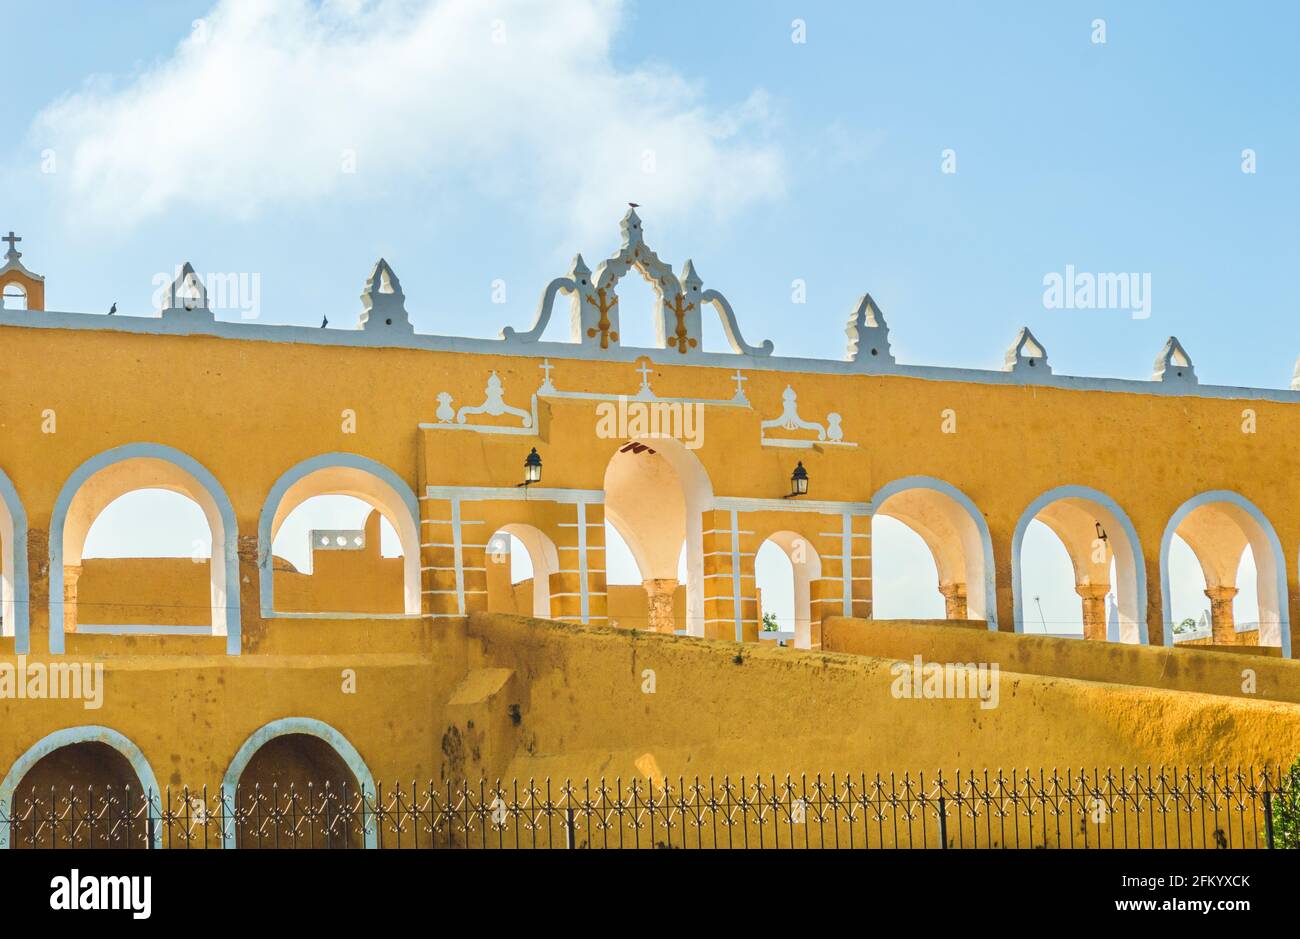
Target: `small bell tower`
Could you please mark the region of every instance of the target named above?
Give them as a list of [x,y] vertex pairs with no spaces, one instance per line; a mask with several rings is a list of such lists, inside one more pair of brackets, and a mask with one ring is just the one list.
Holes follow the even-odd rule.
[[4,265],[0,269],[0,295],[3,299],[3,308],[7,310],[14,309],[23,309],[41,311],[45,310],[44,278],[28,270],[20,261],[22,253],[16,249],[16,244],[22,240],[11,231],[0,240],[8,244]]

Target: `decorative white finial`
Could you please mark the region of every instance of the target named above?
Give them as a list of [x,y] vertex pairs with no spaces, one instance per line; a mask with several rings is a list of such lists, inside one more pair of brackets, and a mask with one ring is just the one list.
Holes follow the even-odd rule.
[[702,286],[703,282],[696,270],[691,259],[687,259],[683,266],[682,273],[679,280],[684,290],[688,292],[697,291]]
[[182,264],[174,281],[169,285],[164,294],[161,315],[165,319],[205,322],[213,322],[215,317],[209,306],[207,291],[202,279],[197,274],[191,263],[187,261]]
[[847,325],[846,332],[848,338],[847,359],[851,362],[867,365],[894,365],[894,358],[890,349],[887,323],[870,294],[863,294]]
[[643,240],[642,223],[635,210],[636,206],[631,204],[632,206],[624,216],[620,226],[623,238],[623,246],[626,248],[641,244]]
[[409,335],[414,331],[404,304],[404,294],[396,274],[384,258],[380,258],[374,266],[361,295],[363,309],[359,321],[359,328],[368,332],[392,332]]
[[1028,327],[1022,327],[1013,344],[1008,350],[1005,357],[1004,370],[1014,373],[1029,374],[1051,374],[1045,349],[1032,334]]
[[1157,381],[1190,384],[1198,384],[1192,361],[1176,337],[1171,336],[1164,345],[1154,364],[1153,380]]

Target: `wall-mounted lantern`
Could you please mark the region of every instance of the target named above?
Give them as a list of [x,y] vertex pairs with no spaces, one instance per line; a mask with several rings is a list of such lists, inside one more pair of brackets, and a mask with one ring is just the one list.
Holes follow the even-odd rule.
[[808,491],[809,481],[809,476],[801,461],[799,461],[791,477],[791,492],[784,498],[791,498],[806,495]]
[[524,462],[525,477],[523,482],[517,484],[517,487],[526,487],[538,482],[541,480],[542,462],[536,448],[532,448]]
[[1095,521],[1096,538],[1104,543],[1107,542],[1108,538],[1107,534],[1099,521]]

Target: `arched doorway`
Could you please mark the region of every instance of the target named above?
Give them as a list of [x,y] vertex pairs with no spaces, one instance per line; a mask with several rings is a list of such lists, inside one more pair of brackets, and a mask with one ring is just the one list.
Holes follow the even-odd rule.
[[672,438],[657,437],[623,443],[607,464],[604,483],[606,520],[618,530],[636,561],[647,599],[647,628],[668,633],[675,630],[674,594],[679,583],[679,562],[685,541],[686,563],[686,628],[689,635],[704,635],[703,550],[702,516],[712,503],[712,488],[701,463],[680,441]]
[[374,847],[377,841],[373,817],[367,831],[366,819],[376,793],[373,775],[352,744],[339,732],[323,722],[308,718],[284,718],[263,726],[244,742],[223,777],[223,797],[231,803],[236,822],[225,830],[225,847],[308,848],[341,848]]
[[972,501],[956,488],[941,480],[919,476],[900,479],[881,488],[872,499],[873,511],[873,595],[884,588],[874,574],[875,560],[881,547],[876,540],[876,515],[903,524],[923,540],[933,559],[938,592],[942,598],[944,618],[951,620],[975,620],[987,622],[990,629],[997,629],[992,543],[985,520]]
[[[1106,640],[1110,632],[1110,619],[1115,619],[1115,641],[1145,644],[1146,579],[1141,547],[1131,521],[1115,501],[1099,491],[1079,486],[1062,486],[1036,498],[1018,520],[1012,543],[1012,582],[1016,632],[1039,631],[1028,627],[1034,612],[1027,606],[1035,594],[1026,588],[1025,542],[1031,525],[1037,521],[1048,528],[1068,554],[1072,584],[1054,585],[1053,589],[1066,590],[1072,587],[1080,602],[1082,634],[1085,639]],[[1050,624],[1045,624],[1049,633],[1061,632]],[[1114,594],[1113,608],[1107,598]]]
[[[1170,646],[1175,640],[1170,569],[1175,537],[1182,540],[1193,552],[1203,575],[1209,610],[1211,643],[1218,645],[1254,645],[1282,647],[1284,657],[1291,657],[1285,561],[1280,542],[1270,522],[1255,505],[1238,494],[1224,489],[1200,494],[1181,505],[1168,522],[1162,539],[1160,561],[1164,640]],[[1253,591],[1258,615],[1257,629],[1239,631],[1233,607],[1241,590]],[[1250,566],[1242,564],[1248,548],[1256,571],[1253,583],[1242,583],[1238,576]]]
[[0,811],[9,822],[0,826],[0,848],[56,848],[61,847],[132,848],[159,847],[161,843],[160,827],[149,822],[157,813],[159,792],[155,775],[139,748],[120,733],[99,725],[62,729],[46,736],[18,758],[0,784]]

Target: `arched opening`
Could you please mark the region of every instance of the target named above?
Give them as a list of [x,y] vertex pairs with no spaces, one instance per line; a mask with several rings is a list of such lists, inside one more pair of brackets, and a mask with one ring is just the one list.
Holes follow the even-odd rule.
[[616,282],[619,342],[623,347],[648,349],[658,346],[657,326],[660,316],[661,301],[655,287],[638,266],[633,266]]
[[13,637],[15,641],[15,654],[27,654],[29,650],[29,633],[27,533],[26,516],[16,491],[7,476],[0,471],[0,636]]
[[[1017,524],[1013,540],[1013,595],[1016,631],[1135,643],[1147,642],[1144,620],[1146,605],[1145,569],[1136,533],[1128,517],[1111,498],[1095,490],[1068,485],[1043,494],[1028,507]],[[1077,599],[1078,618],[1068,613],[1071,589]]]
[[[1188,642],[1193,644],[1281,646],[1284,656],[1290,656],[1285,567],[1279,540],[1265,516],[1251,502],[1230,491],[1215,491],[1194,497],[1177,510],[1166,527],[1161,547],[1161,580],[1165,643]],[[1181,539],[1198,565],[1208,616],[1197,619],[1195,630],[1186,628],[1186,613],[1198,580],[1184,559],[1179,579],[1172,578],[1181,549],[1176,545]],[[1208,618],[1208,637],[1201,620]],[[1240,621],[1239,616],[1253,616],[1253,620]]]
[[779,531],[771,535],[760,545],[755,558],[756,589],[760,615],[760,641],[768,640],[805,649],[811,647],[812,599],[812,584],[821,579],[821,559],[812,544],[803,536],[791,531]]
[[0,308],[7,310],[24,310],[28,309],[27,291],[19,284],[12,281],[3,285],[3,292],[0,296]]
[[883,620],[942,620],[948,618],[948,609],[958,609],[954,604],[964,592],[964,580],[947,589],[952,598],[946,601],[934,553],[921,535],[905,523],[895,518],[877,513],[872,518],[871,529],[872,617]]
[[[235,518],[231,505],[214,477],[195,460],[171,448],[150,444],[134,444],[113,449],[86,462],[67,480],[56,501],[50,532],[50,570],[51,652],[62,653],[65,631],[93,633],[184,633],[227,635],[227,652],[239,653],[239,616]],[[90,580],[84,583],[86,548],[94,525]],[[106,525],[95,525],[110,507]]]
[[[235,805],[235,823],[224,830],[225,847],[376,847],[376,825],[364,826],[366,806],[371,806],[376,795],[374,776],[353,745],[332,726],[311,718],[292,717],[273,721],[254,732],[237,751],[222,780],[223,794]],[[296,826],[285,824],[283,813],[298,821]]]
[[[65,622],[69,631],[77,631],[78,624],[119,624],[125,627],[156,627],[203,634],[210,631],[212,622],[211,573],[212,533],[199,503],[181,493],[163,488],[134,489],[112,500],[95,516],[85,534],[78,567],[69,560],[77,556],[74,546],[65,547]],[[91,632],[104,627],[89,625]]]
[[[991,630],[997,625],[991,540],[983,517],[969,498],[946,482],[926,477],[908,477],[887,485],[873,496],[872,543],[872,578],[873,616],[877,618],[939,618],[987,622]],[[918,537],[928,551],[932,565],[925,563],[916,541]],[[928,588],[922,585],[932,575]]]
[[128,791],[132,809],[137,811],[144,803],[142,788],[129,762],[121,753],[104,743],[84,742],[60,748],[41,758],[19,781],[14,796],[14,815],[11,822],[11,844],[17,848],[111,848],[146,847],[146,826],[143,816],[132,817],[132,837],[128,838],[127,811]]
[[[1076,578],[1072,559],[1062,540],[1042,521],[1034,519],[1027,526],[1021,548],[1021,568],[1023,607],[1023,633],[1070,638],[1082,638],[1084,634],[1083,611],[1075,588]],[[1107,596],[1107,609],[1113,594],[1113,589]]]
[[[643,441],[630,441],[622,445],[607,465],[604,484],[606,521],[619,533],[634,561],[645,593],[645,627],[662,632],[675,632],[680,614],[678,607],[679,568],[684,541],[686,554],[685,627],[689,634],[702,636],[704,623],[702,514],[712,503],[712,488],[698,459],[677,439],[657,437]],[[617,541],[612,551],[607,542],[606,557],[607,584],[612,564],[617,578],[620,564]]]
[[[353,454],[335,453],[308,460],[289,470],[276,482],[264,506],[259,524],[259,560],[262,615],[371,616],[419,614],[421,608],[417,501],[409,486],[386,466]],[[344,497],[368,507],[364,530],[319,530],[316,537],[336,542],[334,547],[312,541],[312,567],[314,607],[329,606],[333,609],[295,609],[287,596],[281,604],[277,590],[301,572],[278,564],[272,548],[295,510],[318,497]],[[383,521],[396,537],[400,561],[383,556]]]
[[358,780],[339,754],[322,739],[308,734],[292,733],[270,739],[253,754],[237,781],[236,796],[239,847],[296,848],[358,848],[362,845],[360,788]]
[[[149,799],[157,806],[158,789],[155,775],[139,749],[124,736],[106,727],[86,726],[66,729],[49,734],[18,758],[0,783],[0,812],[9,822],[0,826],[0,848],[101,848],[150,847]],[[162,839],[156,825],[152,833],[152,847],[158,847]]]
[[530,525],[511,523],[497,530],[486,542],[488,607],[491,612],[508,612],[548,619],[552,617],[551,598],[551,575],[559,571],[558,551],[553,541],[538,529]]
[[286,515],[275,536],[272,548],[277,609],[283,612],[306,613],[369,613],[400,614],[405,611],[404,568],[401,543],[391,523],[367,502],[348,495],[318,495],[305,500]]

